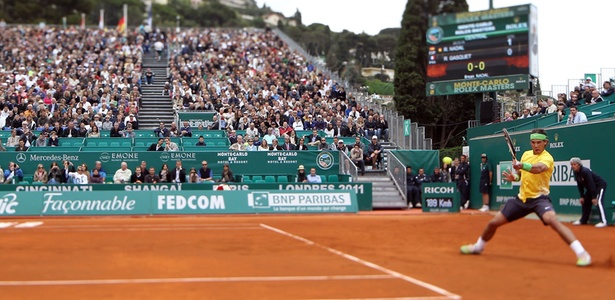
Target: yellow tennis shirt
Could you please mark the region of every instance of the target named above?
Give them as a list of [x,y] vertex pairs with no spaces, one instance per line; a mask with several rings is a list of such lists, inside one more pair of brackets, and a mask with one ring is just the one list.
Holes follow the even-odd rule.
[[524,202],[529,198],[535,198],[544,195],[549,195],[550,191],[550,179],[552,175],[554,167],[554,159],[545,149],[540,155],[535,155],[531,149],[523,153],[521,160],[521,162],[526,162],[531,164],[542,163],[548,167],[548,170],[538,174],[534,174],[526,171],[522,171],[520,186],[518,197]]

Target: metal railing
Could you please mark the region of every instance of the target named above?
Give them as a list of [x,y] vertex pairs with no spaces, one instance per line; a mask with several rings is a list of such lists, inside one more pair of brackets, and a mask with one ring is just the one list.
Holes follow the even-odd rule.
[[341,78],[336,74],[329,69],[327,67],[321,60],[316,58],[312,56],[299,45],[292,39],[285,34],[284,32],[277,28],[273,28],[272,31],[282,39],[288,45],[290,49],[298,53],[313,63],[315,67],[321,70],[326,74],[334,81],[339,83],[343,85],[347,90],[351,88],[346,81]]
[[344,174],[351,175],[351,181],[352,179],[353,178],[357,178],[358,174],[358,167],[356,166],[345,152],[339,151],[339,167],[340,171],[339,172],[340,174]]
[[390,151],[386,151],[388,162],[387,160],[388,166],[387,171],[388,175],[392,178],[395,185],[399,191],[405,201],[407,202],[406,187],[406,166],[394,155]]

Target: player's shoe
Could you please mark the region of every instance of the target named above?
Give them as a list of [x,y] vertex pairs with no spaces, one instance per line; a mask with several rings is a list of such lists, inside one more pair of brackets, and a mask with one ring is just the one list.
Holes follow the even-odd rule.
[[469,245],[465,245],[461,246],[460,251],[463,254],[480,254],[482,251],[482,249],[480,249],[474,244],[467,244]]
[[572,222],[572,225],[576,225],[574,226],[578,225],[582,225],[581,221],[579,220],[575,220],[577,221]]
[[484,205],[478,210],[481,212],[488,212],[489,210],[489,206],[485,205]]
[[598,228],[602,228],[607,226],[607,224],[602,222],[595,224],[595,227]]
[[578,257],[576,265],[580,267],[585,267],[591,265],[591,257],[587,251],[586,251]]

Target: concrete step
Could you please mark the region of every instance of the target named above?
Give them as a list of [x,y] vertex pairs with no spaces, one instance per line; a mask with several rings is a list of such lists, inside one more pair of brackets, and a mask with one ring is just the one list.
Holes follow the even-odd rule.
[[392,179],[387,176],[388,177],[382,176],[372,176],[370,175],[372,174],[368,175],[367,172],[365,176],[358,176],[360,177],[356,178],[356,181],[367,182],[391,182],[392,184]]
[[145,121],[146,122],[151,121],[155,121],[161,119],[169,119],[173,120],[175,118],[172,116],[161,116],[160,114],[154,115],[141,115],[140,113],[139,118],[139,122]]
[[144,100],[146,101],[142,102],[142,106],[145,108],[150,107],[165,107],[172,108],[172,102],[168,101],[164,101]]
[[160,101],[150,100],[146,100],[142,102],[142,106],[143,108],[154,107],[165,107],[172,108],[172,102],[168,101]]
[[373,202],[371,206],[375,209],[406,209],[407,207],[405,202],[403,201],[398,201],[392,200],[394,201],[383,201]]
[[153,104],[155,103],[162,104],[166,103],[171,104],[173,104],[173,100],[172,102],[171,99],[167,98],[161,98],[163,97],[158,98],[154,98],[150,97],[148,98],[144,98],[142,103],[145,104],[149,103]]
[[397,193],[399,192],[397,188],[394,184],[383,186],[384,185],[379,185],[373,184],[373,189],[376,190],[386,192],[393,191]]
[[143,99],[142,104],[146,105],[151,104],[166,104],[171,105],[173,104],[171,100],[167,99],[153,99],[149,98],[151,99]]
[[148,96],[143,98],[142,104],[143,103],[167,103],[172,104],[172,100],[169,98],[165,96],[156,96],[150,95]]
[[143,98],[145,101],[150,100],[160,100],[171,101],[171,97],[170,99],[169,95],[162,95],[162,91],[159,91],[158,94],[153,94],[145,96]]
[[374,190],[374,187],[373,190],[373,194],[375,197],[379,197],[383,199],[396,199],[401,198],[401,196],[397,190],[393,191],[382,191]]

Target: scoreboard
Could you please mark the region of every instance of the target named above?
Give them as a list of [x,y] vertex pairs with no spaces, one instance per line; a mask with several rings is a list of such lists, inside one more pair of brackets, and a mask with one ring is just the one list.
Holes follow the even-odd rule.
[[430,18],[430,26],[426,33],[428,49],[427,66],[427,84],[426,91],[428,96],[489,92],[501,90],[525,89],[529,88],[530,76],[538,77],[537,21],[536,8],[530,4],[476,12],[467,12],[434,16]]

